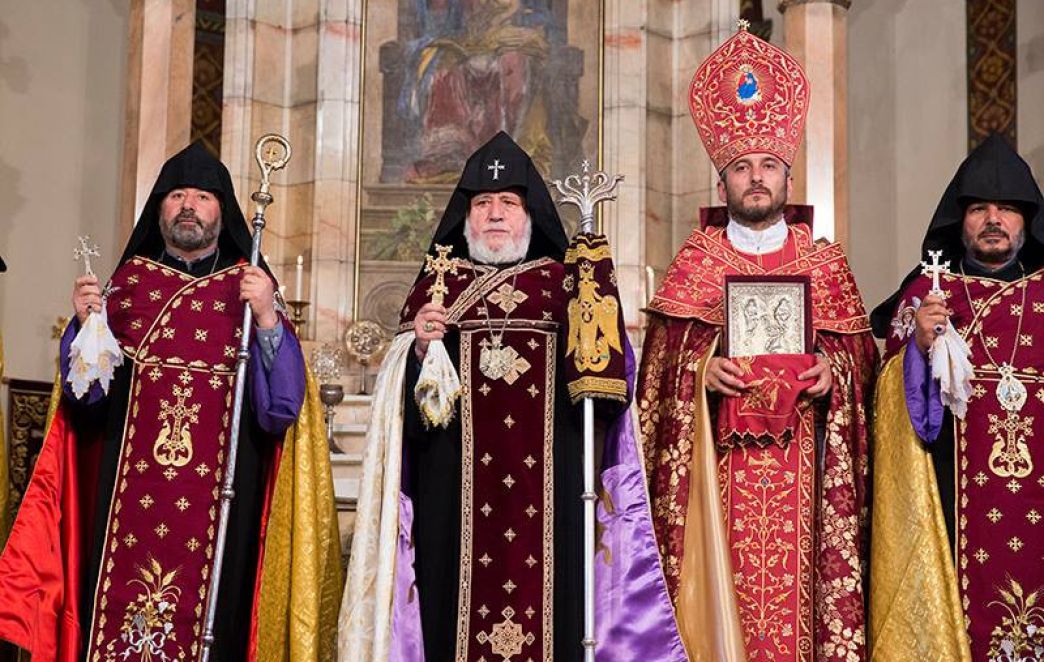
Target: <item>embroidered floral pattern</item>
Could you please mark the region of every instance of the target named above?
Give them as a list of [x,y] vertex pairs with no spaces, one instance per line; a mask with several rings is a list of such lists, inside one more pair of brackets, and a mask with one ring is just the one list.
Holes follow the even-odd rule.
[[128,581],[128,585],[138,585],[141,590],[134,601],[127,606],[120,632],[121,647],[118,654],[114,656],[111,651],[106,658],[112,660],[166,661],[184,658],[184,651],[177,641],[173,622],[181,592],[173,583],[179,572],[179,568],[165,572],[158,561],[150,557],[145,566],[137,566],[138,577]]
[[1016,581],[1009,578],[1007,588],[997,588],[997,593],[1001,599],[989,602],[988,606],[1001,613],[1001,621],[992,630],[988,654],[990,662],[1021,662],[1025,660],[1044,660],[1044,605],[1040,602],[1043,596],[1041,587],[1027,595],[1021,585]]

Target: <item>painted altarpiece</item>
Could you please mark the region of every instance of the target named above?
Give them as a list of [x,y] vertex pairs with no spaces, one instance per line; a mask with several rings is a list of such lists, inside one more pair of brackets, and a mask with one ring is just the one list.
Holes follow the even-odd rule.
[[599,146],[600,96],[601,2],[578,0],[398,0],[397,5],[370,1],[365,9],[363,123],[360,187],[356,319],[374,319],[391,332],[451,191],[468,156],[499,130],[506,131],[531,154],[546,179],[561,178],[577,170],[583,158],[597,159]]

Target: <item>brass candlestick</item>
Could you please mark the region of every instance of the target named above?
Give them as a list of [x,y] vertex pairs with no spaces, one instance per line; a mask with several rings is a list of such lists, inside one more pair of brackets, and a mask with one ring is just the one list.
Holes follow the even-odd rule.
[[302,328],[308,322],[304,315],[304,310],[310,305],[310,301],[296,300],[286,300],[285,302],[290,308],[290,320],[293,326],[295,334],[300,338],[302,337]]

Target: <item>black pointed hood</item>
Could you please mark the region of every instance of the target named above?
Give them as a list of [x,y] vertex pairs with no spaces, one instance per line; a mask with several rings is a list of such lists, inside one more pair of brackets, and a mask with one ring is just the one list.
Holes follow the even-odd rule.
[[526,260],[547,257],[562,260],[568,242],[560,217],[545,183],[528,154],[502,130],[469,157],[457,186],[447,205],[427,253],[435,256],[434,244],[453,245],[452,256],[468,256],[464,229],[471,198],[478,193],[511,189],[520,191],[532,220],[532,236]]
[[[226,167],[206,150],[202,143],[195,142],[170,158],[163,166],[144,206],[120,260],[121,265],[135,255],[155,259],[163,250],[164,244],[159,225],[159,211],[162,200],[171,190],[188,187],[210,191],[220,199],[222,212],[222,228],[219,237],[219,247],[223,257],[239,257],[249,260],[251,250],[252,236],[249,227],[237,200],[230,175]],[[271,275],[268,267],[260,257],[261,267]]]
[[7,269],[6,263],[4,261],[2,257],[0,257],[0,272],[5,272]]
[[[965,252],[962,238],[964,211],[970,203],[981,200],[1013,203],[1022,211],[1025,224],[1025,243],[1019,253],[1019,258],[1028,273],[1044,266],[1044,199],[1028,165],[1001,135],[993,133],[962,162],[944,193],[931,221],[922,245],[921,260],[928,260],[928,251],[943,251],[943,260],[949,260],[952,266],[960,264]],[[887,336],[890,321],[901,292],[920,272],[919,265],[909,273],[896,292],[875,308],[871,314],[871,323],[876,336],[882,338]]]

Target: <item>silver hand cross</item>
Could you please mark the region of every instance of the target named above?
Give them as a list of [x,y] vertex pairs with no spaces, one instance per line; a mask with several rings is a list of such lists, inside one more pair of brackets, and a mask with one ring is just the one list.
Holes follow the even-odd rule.
[[85,264],[85,274],[91,276],[95,275],[92,269],[91,262],[91,257],[100,257],[99,248],[97,244],[90,244],[90,238],[88,234],[84,236],[79,236],[78,239],[80,246],[74,250],[74,260],[83,260]]
[[940,286],[940,280],[939,278],[941,274],[949,273],[949,261],[939,262],[944,251],[928,251],[931,263],[921,261],[922,274],[931,276],[932,280],[932,286],[931,293],[941,296],[943,293]]
[[[928,254],[931,259],[931,263],[921,261],[922,275],[929,275],[932,279],[932,286],[929,293],[943,298],[944,294],[941,288],[940,283],[940,274],[949,273],[949,261],[939,262],[944,252],[943,251],[928,251]],[[936,335],[941,335],[945,330],[945,325],[937,324],[933,329]]]

